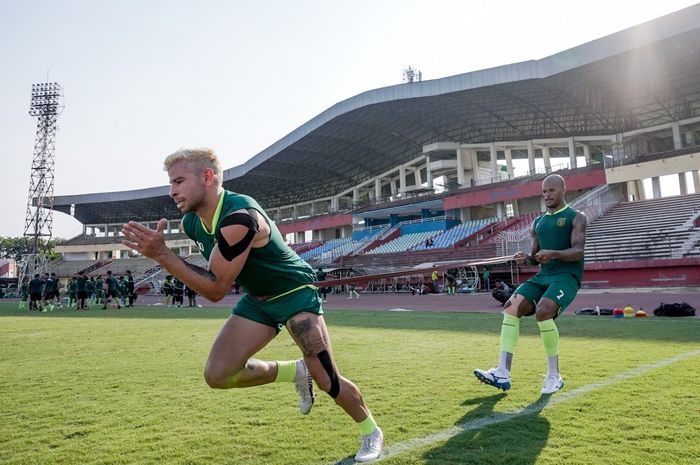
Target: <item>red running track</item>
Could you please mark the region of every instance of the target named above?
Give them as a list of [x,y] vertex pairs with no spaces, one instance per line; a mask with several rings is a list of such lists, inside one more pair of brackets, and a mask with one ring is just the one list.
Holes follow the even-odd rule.
[[[323,305],[325,310],[351,309],[356,310],[387,310],[400,309],[416,311],[451,312],[502,312],[502,307],[489,293],[465,294],[450,296],[443,294],[416,295],[406,294],[361,294],[359,299],[348,300],[345,294],[328,295],[328,302]],[[696,309],[696,317],[700,317],[700,289],[692,288],[650,288],[643,289],[619,289],[613,290],[597,289],[593,290],[585,289],[581,290],[565,314],[571,314],[578,309],[588,307],[592,308],[598,305],[602,308],[609,308],[631,306],[636,310],[643,308],[651,317],[653,309],[663,303],[687,302]],[[198,296],[198,303],[208,307],[233,307],[240,296],[230,295],[215,304]],[[154,297],[139,297],[138,304],[151,304],[161,300]]]

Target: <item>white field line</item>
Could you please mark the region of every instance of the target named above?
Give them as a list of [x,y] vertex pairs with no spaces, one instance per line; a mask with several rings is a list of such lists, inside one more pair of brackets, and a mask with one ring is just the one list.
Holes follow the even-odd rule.
[[[568,391],[559,392],[551,396],[542,397],[536,402],[524,408],[511,412],[495,413],[491,415],[462,423],[448,429],[426,436],[412,439],[385,447],[380,458],[369,463],[374,463],[417,449],[442,441],[447,440],[463,432],[478,429],[540,411],[547,407],[552,406],[583,395],[595,390],[605,387],[645,374],[649,372],[695,356],[700,356],[700,348],[649,364],[640,366],[599,381]],[[356,463],[352,457],[347,457],[328,465],[348,465]]]

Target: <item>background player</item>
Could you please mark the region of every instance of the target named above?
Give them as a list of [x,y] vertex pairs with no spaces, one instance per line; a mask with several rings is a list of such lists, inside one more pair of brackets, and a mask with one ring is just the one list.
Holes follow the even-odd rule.
[[535,314],[547,357],[547,372],[541,394],[550,394],[560,390],[564,384],[558,367],[559,344],[559,333],[554,320],[574,299],[580,286],[583,270],[586,227],[587,220],[584,214],[573,209],[565,203],[566,186],[563,178],[558,175],[550,175],[544,179],[542,186],[547,212],[533,222],[531,233],[533,241],[530,256],[520,251],[513,258],[520,264],[527,262],[532,265],[540,264],[540,271],[533,277],[519,286],[505,304],[500,343],[500,360],[497,368],[488,370],[474,369],[474,375],[482,382],[506,391],[511,387],[511,365],[514,351],[519,335],[520,317]]

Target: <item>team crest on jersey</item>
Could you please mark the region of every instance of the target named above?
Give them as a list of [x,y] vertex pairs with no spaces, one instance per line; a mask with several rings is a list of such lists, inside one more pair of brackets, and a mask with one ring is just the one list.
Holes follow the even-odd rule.
[[197,242],[197,246],[198,245],[200,251],[204,250],[204,244],[201,242]]
[[559,227],[561,227],[565,226],[566,222],[566,218],[559,218],[557,221],[556,225]]

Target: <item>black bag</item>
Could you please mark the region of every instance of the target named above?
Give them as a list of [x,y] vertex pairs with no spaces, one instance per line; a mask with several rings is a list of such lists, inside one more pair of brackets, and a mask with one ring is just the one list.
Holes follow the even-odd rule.
[[606,316],[613,315],[613,309],[609,308],[599,308],[599,312],[596,312],[595,308],[583,308],[573,312],[577,315],[601,315]]
[[677,303],[669,304],[661,303],[660,306],[653,310],[654,315],[658,317],[659,316],[678,317],[695,316],[695,308],[694,308],[685,302],[681,303]]

